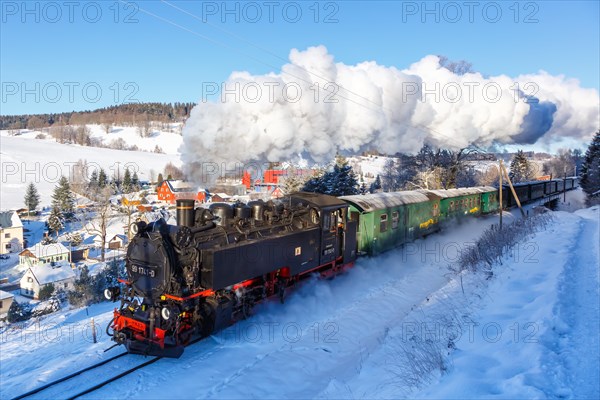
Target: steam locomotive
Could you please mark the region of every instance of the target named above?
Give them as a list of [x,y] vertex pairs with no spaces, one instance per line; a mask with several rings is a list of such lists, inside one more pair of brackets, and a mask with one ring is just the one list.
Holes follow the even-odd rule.
[[[490,187],[440,190],[423,190],[341,197],[299,192],[276,201],[229,204],[215,203],[206,208],[195,208],[194,200],[177,200],[177,225],[168,225],[163,218],[151,223],[138,222],[131,227],[134,235],[129,244],[126,257],[127,278],[121,281],[122,286],[107,289],[104,296],[114,301],[121,300],[107,329],[116,343],[125,345],[130,353],[178,358],[191,340],[209,335],[247,317],[255,304],[268,297],[278,297],[283,303],[287,287],[312,274],[333,275],[351,266],[359,256],[377,254],[440,229],[442,223],[452,223],[453,219],[495,212],[500,208],[498,188]],[[575,177],[561,180],[520,184],[514,188],[522,203],[557,197],[564,191],[578,187]],[[502,188],[503,207],[512,207],[508,188]]]
[[298,193],[276,203],[259,201],[233,205],[214,203],[208,208],[194,208],[194,200],[177,200],[177,226],[169,225],[163,219],[147,224],[140,221],[131,228],[136,232],[128,247],[126,259],[127,279],[122,290],[116,287],[107,289],[105,295],[113,301],[120,297],[121,305],[110,324],[113,340],[119,344],[124,344],[130,353],[179,357],[185,345],[195,336],[206,336],[231,324],[238,319],[245,318],[256,303],[264,298],[277,295],[283,302],[286,286],[313,272],[334,273],[353,263],[356,258],[356,221],[347,220],[348,204],[335,197],[311,193]]

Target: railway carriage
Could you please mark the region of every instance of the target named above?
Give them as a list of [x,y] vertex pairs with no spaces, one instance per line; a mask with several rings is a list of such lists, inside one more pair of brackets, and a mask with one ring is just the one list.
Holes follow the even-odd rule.
[[557,186],[556,181],[552,180],[548,180],[550,181],[545,181],[544,185],[545,189],[545,194],[546,196],[551,195],[557,193]]
[[357,241],[359,254],[376,255],[430,233],[438,230],[439,208],[439,199],[431,199],[425,194],[418,191],[404,191],[406,192],[381,193],[362,195],[343,196],[339,198],[349,204],[350,216],[351,220],[358,221]]
[[[474,187],[472,188],[444,189],[445,190],[428,190],[422,191],[440,198],[440,218],[442,221],[465,216],[466,215],[480,215],[482,212],[482,198],[484,193],[492,192],[497,190],[491,187]],[[486,198],[488,202],[490,198]]]
[[493,187],[485,186],[487,187],[481,187],[481,210],[483,214],[486,214],[494,212],[498,210],[499,206],[498,189]]
[[544,197],[545,195],[545,184],[544,182],[540,182],[538,183],[534,183],[530,184],[529,195],[529,200],[531,201],[540,199]]

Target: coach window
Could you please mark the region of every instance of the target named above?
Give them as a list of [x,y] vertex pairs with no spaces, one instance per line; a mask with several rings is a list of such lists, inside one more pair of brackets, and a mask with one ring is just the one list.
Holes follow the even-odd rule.
[[433,205],[433,216],[438,216],[439,214],[439,208],[437,203]]
[[454,209],[454,201],[451,201],[450,204],[450,211],[453,211]]
[[398,228],[399,220],[399,215],[398,211],[396,211],[392,213],[392,229],[396,229]]
[[387,214],[382,214],[380,217],[380,232],[386,232],[387,230]]

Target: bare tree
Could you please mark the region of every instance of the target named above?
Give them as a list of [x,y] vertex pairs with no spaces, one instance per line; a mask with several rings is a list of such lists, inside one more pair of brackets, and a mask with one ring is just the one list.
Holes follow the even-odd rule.
[[82,212],[79,216],[79,218],[86,232],[91,235],[97,235],[100,237],[101,245],[101,261],[105,261],[105,256],[107,237],[107,229],[111,222],[119,218],[118,213],[114,210],[110,201],[110,197],[113,192],[113,187],[106,187],[99,190],[96,204],[93,208]]
[[71,190],[81,195],[86,196],[88,195],[88,180],[87,176],[88,168],[87,160],[81,158],[72,168],[69,176],[70,180]]
[[184,178],[184,174],[182,170],[173,164],[173,163],[170,162],[165,165],[164,174],[167,178],[168,179],[179,180]]

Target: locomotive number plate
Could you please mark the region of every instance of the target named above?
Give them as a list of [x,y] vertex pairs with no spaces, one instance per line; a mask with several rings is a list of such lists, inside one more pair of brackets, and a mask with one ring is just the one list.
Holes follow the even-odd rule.
[[151,277],[149,278],[154,278],[156,274],[156,271],[151,267],[144,267],[133,264],[131,267],[131,271],[139,275],[146,276]]

